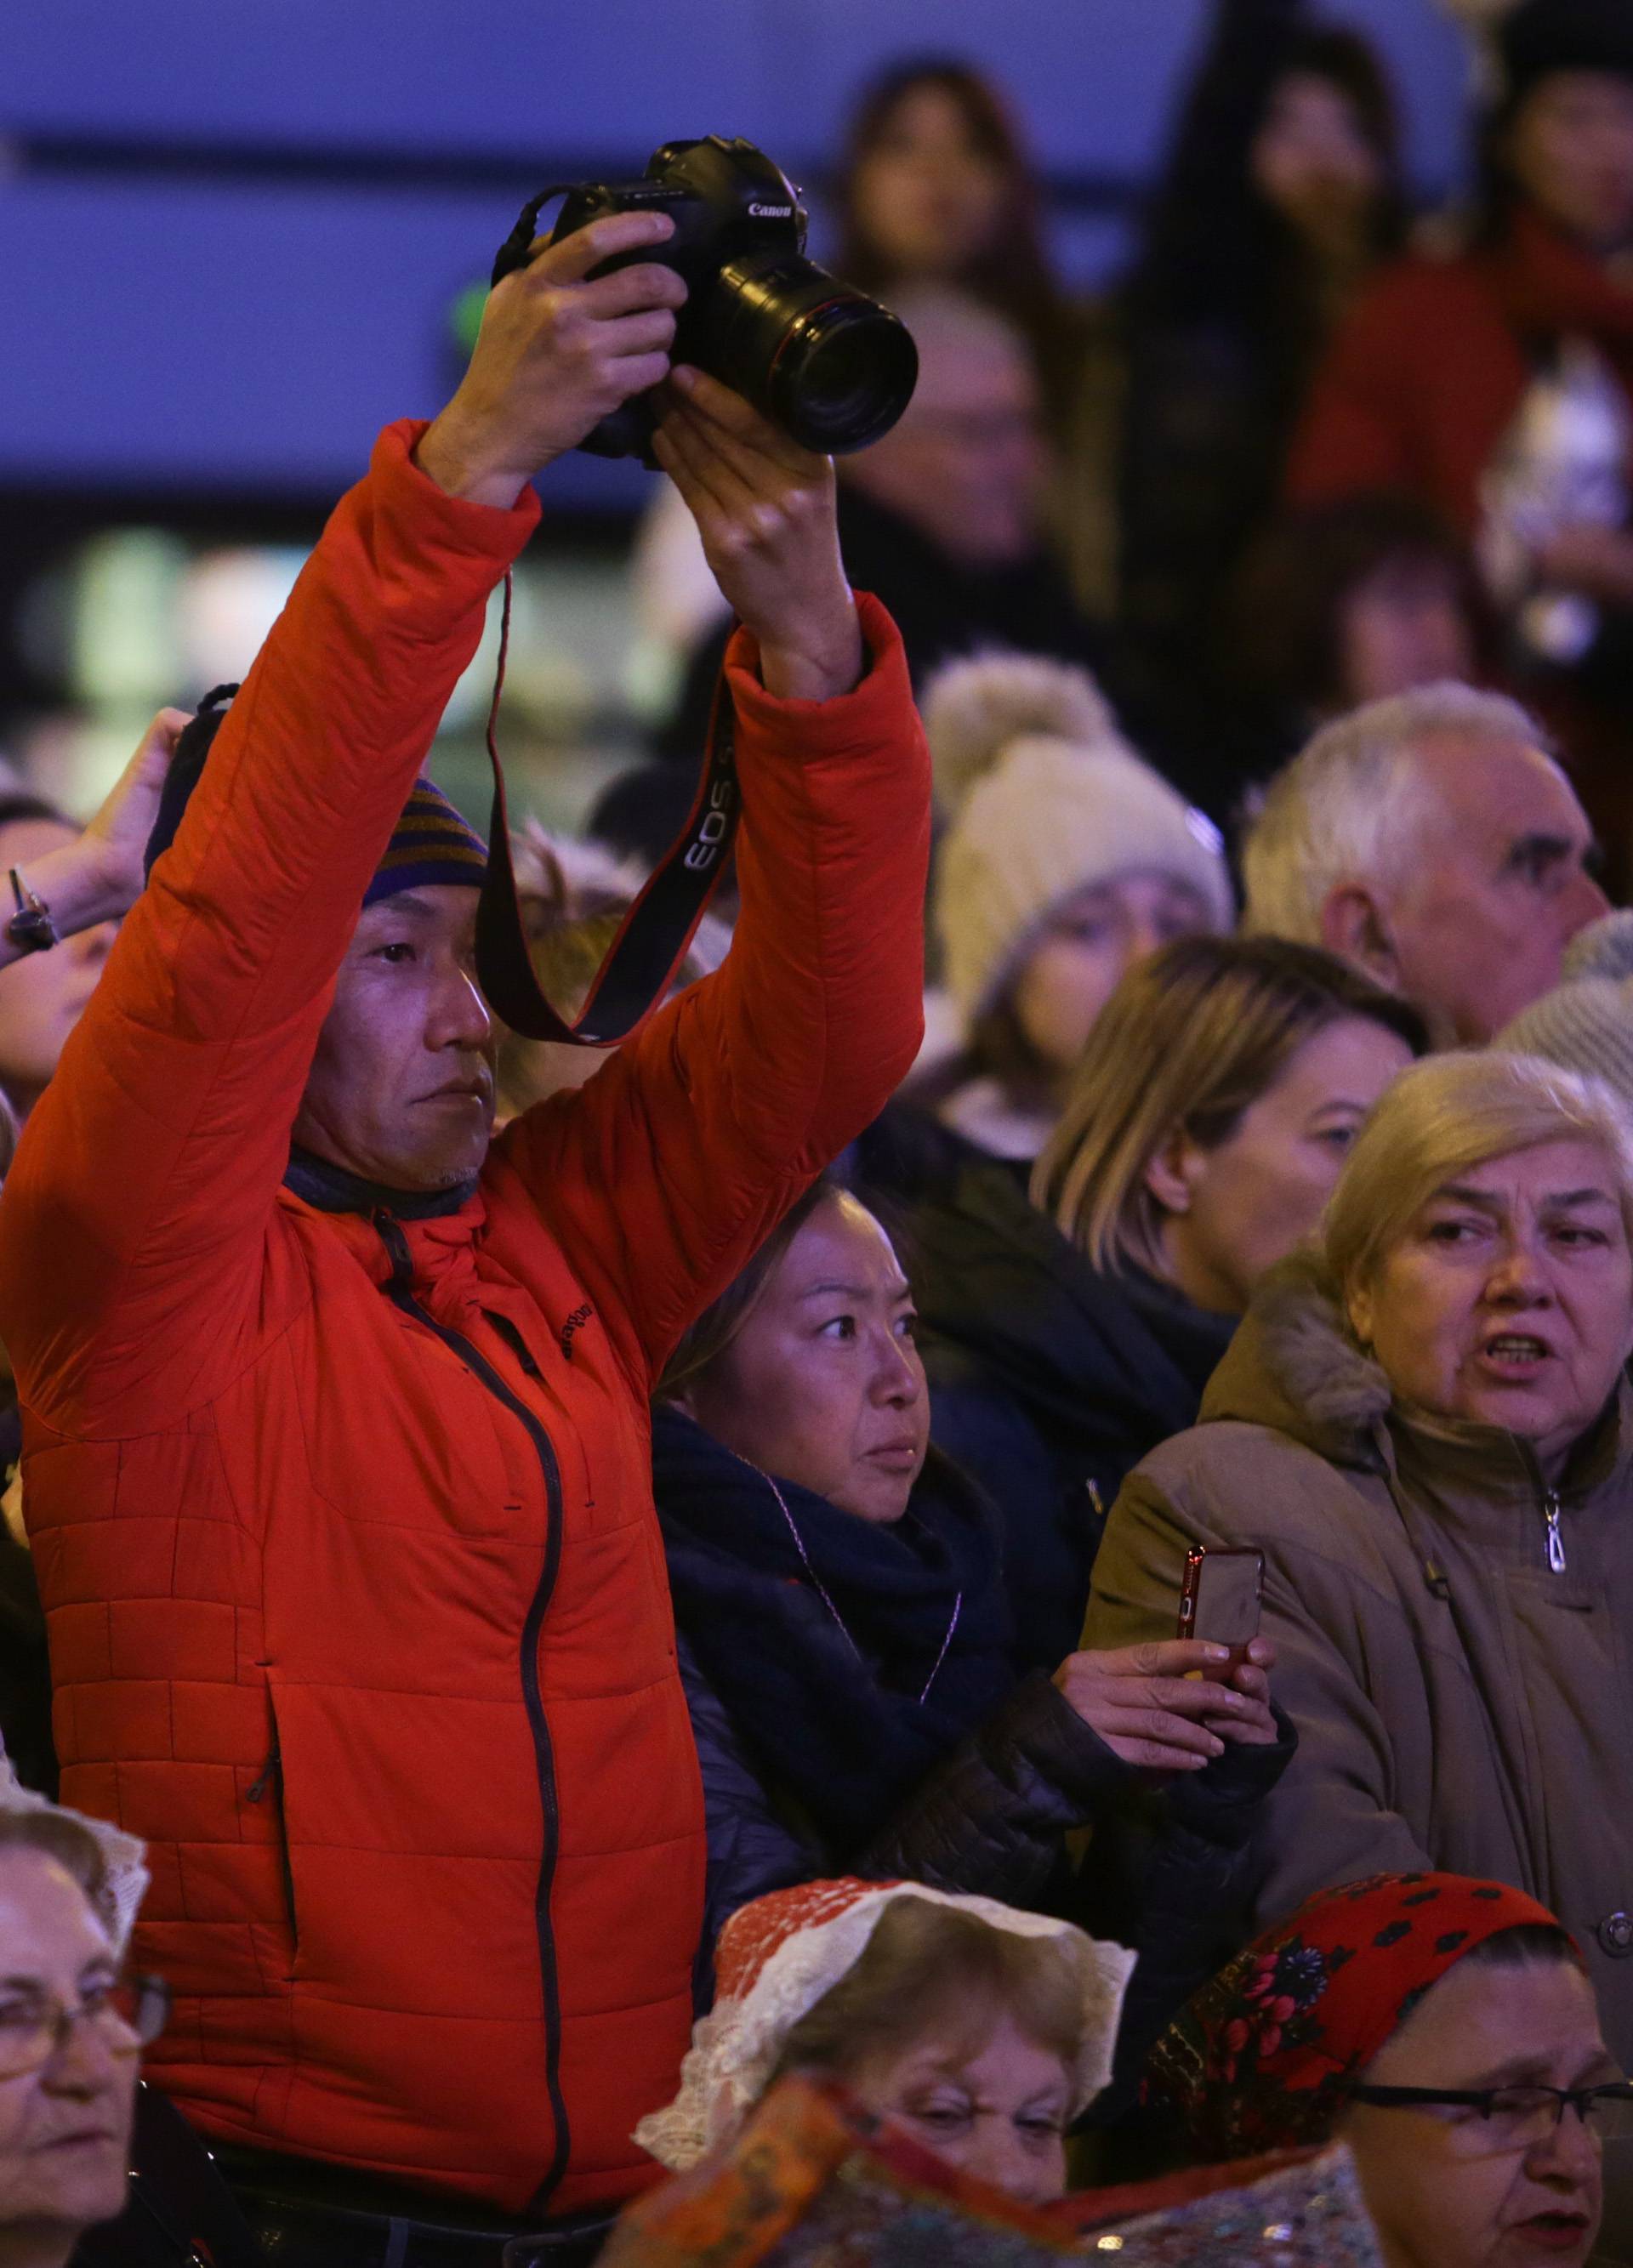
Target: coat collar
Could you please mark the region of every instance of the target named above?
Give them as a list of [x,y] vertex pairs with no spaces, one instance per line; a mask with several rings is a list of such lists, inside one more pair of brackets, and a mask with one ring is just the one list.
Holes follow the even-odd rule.
[[410,1251],[414,1285],[447,1286],[474,1270],[474,1248],[486,1220],[486,1206],[479,1181],[472,1180],[431,1197],[389,1190],[297,1151],[284,1180],[283,1200],[286,1205],[321,1216],[376,1283],[384,1285],[392,1275],[392,1260],[377,1223],[385,1214],[396,1223]]
[[[1531,1445],[1502,1427],[1429,1416],[1399,1403],[1380,1365],[1356,1342],[1344,1316],[1335,1285],[1318,1256],[1304,1251],[1267,1275],[1203,1399],[1201,1420],[1231,1418],[1273,1427],[1339,1464],[1417,1474],[1441,1491],[1472,1486],[1486,1499],[1535,1501],[1546,1484]],[[1579,1501],[1624,1468],[1633,1468],[1633,1395],[1623,1376],[1601,1416],[1575,1445],[1559,1493]]]
[[295,1144],[292,1147],[284,1184],[315,1210],[329,1213],[356,1212],[370,1216],[384,1211],[403,1223],[455,1215],[477,1192],[478,1176],[473,1175],[447,1189],[429,1192],[398,1190],[358,1176]]

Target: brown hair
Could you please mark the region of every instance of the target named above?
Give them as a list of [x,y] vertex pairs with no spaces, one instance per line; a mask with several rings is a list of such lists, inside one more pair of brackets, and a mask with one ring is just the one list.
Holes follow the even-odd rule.
[[106,1859],[95,1835],[84,1822],[59,1808],[0,1808],[0,1855],[13,1850],[32,1851],[55,1861],[78,1884],[105,1925],[112,1927],[112,1908]]
[[821,1205],[846,1195],[838,1182],[824,1174],[798,1198],[728,1285],[683,1334],[654,1388],[654,1399],[673,1402],[710,1369],[736,1339],[798,1233]]
[[1127,973],[1099,1016],[1079,1062],[1065,1111],[1033,1172],[1031,1197],[1099,1270],[1158,1266],[1163,1210],[1145,1182],[1145,1168],[1177,1130],[1206,1150],[1229,1140],[1247,1108],[1273,1086],[1304,1044],[1327,1027],[1350,1018],[1369,1018],[1422,1054],[1428,1037],[1417,1012],[1330,954],[1280,939],[1195,937],[1175,941]]
[[1496,659],[1497,630],[1494,611],[1467,544],[1426,504],[1407,494],[1380,491],[1345,497],[1288,513],[1265,531],[1244,559],[1229,604],[1230,669],[1245,689],[1284,704],[1319,711],[1352,705],[1343,679],[1342,629],[1344,608],[1363,586],[1387,569],[1442,575],[1464,620],[1482,674]]
[[877,2054],[896,2053],[928,2036],[944,2037],[956,2052],[978,2053],[996,2021],[1007,2014],[1026,2038],[1059,2058],[1075,2078],[1083,2042],[1085,1995],[1081,1949],[1075,1939],[1022,1936],[957,1910],[905,1895],[885,1906],[859,1960],[787,2034],[767,2087],[796,2068],[846,2075]]
[[942,93],[957,107],[971,144],[1006,177],[1006,204],[991,247],[975,250],[965,269],[953,282],[1018,323],[1037,351],[1047,356],[1064,318],[1063,304],[1046,247],[1039,182],[1011,114],[996,89],[970,65],[952,58],[917,57],[893,63],[868,85],[853,114],[838,185],[842,237],[836,268],[846,281],[863,290],[884,293],[901,278],[891,276],[879,249],[868,236],[854,198],[857,173],[888,131],[895,112],[906,99],[927,89]]

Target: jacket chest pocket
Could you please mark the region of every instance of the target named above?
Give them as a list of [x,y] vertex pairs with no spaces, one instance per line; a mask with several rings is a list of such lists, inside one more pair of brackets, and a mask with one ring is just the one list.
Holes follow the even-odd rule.
[[1592,1616],[1603,1602],[1592,1587],[1570,1573],[1558,1574],[1528,1572],[1510,1576],[1510,1594],[1518,1626],[1537,1642],[1570,1645],[1578,1642],[1581,1635],[1570,1617]]
[[1511,1577],[1507,1587],[1517,1656],[1490,1705],[1511,1712],[1528,1769],[1532,1816],[1548,1823],[1548,1838],[1558,1862],[1576,1873],[1613,1847],[1623,1851],[1627,1838],[1613,1792],[1624,1783],[1626,1750],[1633,1730],[1633,1705],[1624,1648],[1611,1601],[1572,1580],[1530,1574]]
[[367,1346],[366,1366],[314,1366],[306,1399],[306,1434],[314,1485],[344,1521],[425,1531],[504,1536],[533,1521],[543,1495],[538,1463],[523,1425],[484,1386],[457,1354],[430,1331],[403,1319],[400,1326]]
[[543,1488],[538,1456],[521,1418],[506,1407],[458,1353],[428,1334],[416,1334],[414,1353],[424,1384],[423,1407],[427,1423],[418,1448],[441,1518],[464,1534],[512,1533],[528,1506],[542,1498]]

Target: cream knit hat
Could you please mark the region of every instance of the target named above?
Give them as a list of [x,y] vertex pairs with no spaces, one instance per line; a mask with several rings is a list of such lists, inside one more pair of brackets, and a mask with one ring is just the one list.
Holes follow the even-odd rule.
[[1565,954],[1565,980],[1513,1019],[1490,1043],[1495,1050],[1540,1057],[1565,1069],[1603,1079],[1623,1106],[1633,1111],[1633,911],[1610,913],[1578,934]]
[[950,821],[937,862],[933,917],[943,954],[947,985],[967,1022],[993,1005],[1053,909],[1076,891],[1138,869],[1158,869],[1192,885],[1208,909],[1211,927],[1223,933],[1234,925],[1231,890],[1218,830],[1131,749],[1087,670],[1048,659],[998,652],[951,664],[931,679],[922,703],[939,803]]

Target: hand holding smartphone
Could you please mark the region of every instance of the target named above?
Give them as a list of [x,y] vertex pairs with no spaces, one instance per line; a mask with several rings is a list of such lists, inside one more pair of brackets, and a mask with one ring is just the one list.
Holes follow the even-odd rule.
[[1228,1684],[1247,1660],[1249,1645],[1259,1633],[1261,1613],[1265,1561],[1262,1550],[1248,1547],[1216,1549],[1197,1545],[1186,1553],[1176,1634],[1181,1638],[1215,1644],[1230,1649],[1228,1660],[1197,1674],[1216,1683]]

